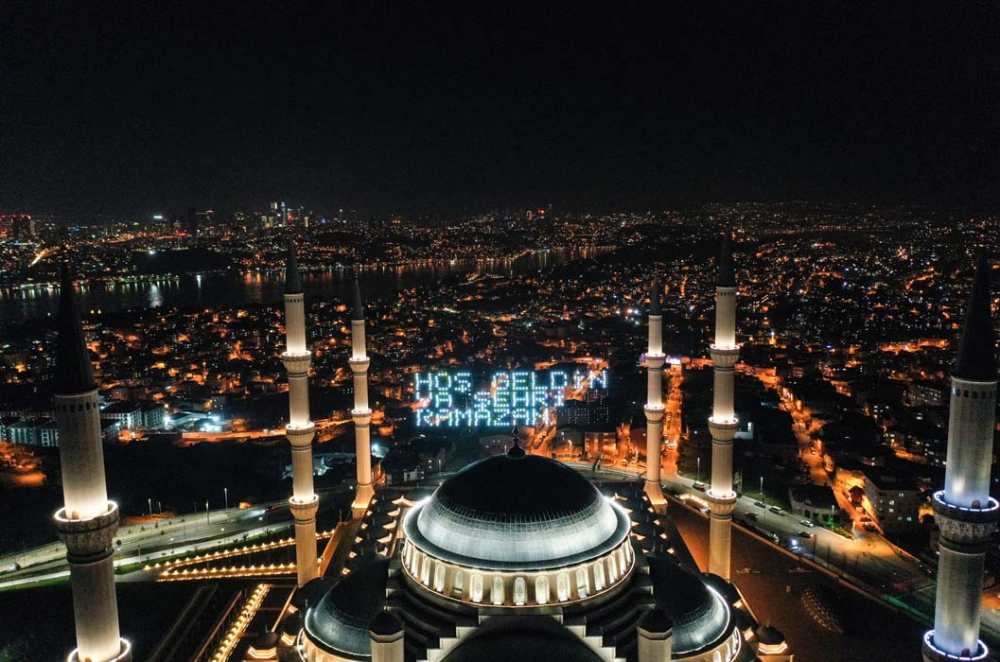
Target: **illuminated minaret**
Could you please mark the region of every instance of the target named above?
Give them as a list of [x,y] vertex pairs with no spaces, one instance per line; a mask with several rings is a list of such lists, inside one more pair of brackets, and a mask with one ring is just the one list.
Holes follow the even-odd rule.
[[985,660],[990,656],[984,643],[979,639],[985,554],[988,542],[996,527],[1000,505],[989,496],[989,488],[996,414],[996,392],[998,376],[990,302],[989,268],[984,254],[979,260],[969,299],[960,346],[952,371],[945,489],[934,494],[933,506],[940,533],[936,604],[934,628],[923,636],[923,659],[927,662],[941,662],[955,660]]
[[732,487],[732,469],[733,441],[738,424],[734,411],[734,367],[739,355],[739,347],[736,343],[736,296],[737,292],[730,234],[724,236],[716,287],[715,341],[710,349],[714,365],[714,389],[713,412],[709,420],[709,428],[712,439],[712,467],[711,486],[706,494],[711,507],[710,528],[709,572],[730,581],[732,514],[736,501],[736,495]]
[[371,464],[370,426],[371,414],[368,399],[368,379],[367,374],[370,364],[366,351],[364,308],[362,300],[359,283],[356,276],[353,285],[353,306],[351,324],[352,356],[349,362],[353,374],[354,388],[354,407],[352,414],[355,426],[357,477],[357,488],[354,506],[358,508],[366,507],[373,494],[373,480]]
[[124,662],[132,659],[130,643],[120,637],[113,561],[114,539],[119,523],[119,507],[107,498],[97,390],[81,324],[72,281],[65,266],[62,273],[54,405],[59,437],[64,506],[54,515],[59,536],[66,546],[73,600],[77,647],[69,657],[69,662]]
[[289,387],[289,421],[285,431],[291,446],[293,494],[289,501],[296,533],[296,561],[298,585],[302,586],[318,576],[316,529],[315,517],[318,507],[318,496],[314,493],[312,441],[314,437],[314,425],[310,419],[308,384],[308,373],[311,362],[311,353],[307,346],[305,326],[304,295],[294,244],[289,240],[284,295],[286,338],[286,352],[281,356],[287,372]]
[[664,414],[664,407],[662,401],[662,384],[665,359],[662,349],[662,313],[660,305],[660,290],[658,280],[654,279],[651,287],[648,326],[648,347],[645,357],[648,381],[647,402],[644,408],[647,424],[646,428],[647,444],[647,467],[645,491],[653,505],[661,505],[665,503],[660,484],[662,425]]

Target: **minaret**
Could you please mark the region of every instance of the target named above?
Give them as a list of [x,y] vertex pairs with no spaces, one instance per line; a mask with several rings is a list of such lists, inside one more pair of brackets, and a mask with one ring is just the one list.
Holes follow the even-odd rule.
[[644,408],[647,424],[646,428],[647,444],[647,466],[645,491],[653,506],[663,506],[665,502],[660,484],[662,427],[664,415],[664,406],[662,400],[662,376],[665,359],[662,349],[662,313],[660,305],[660,290],[658,280],[654,279],[651,287],[648,326],[648,348],[644,358],[648,379],[647,402]]
[[353,284],[353,305],[351,325],[352,356],[349,362],[353,374],[354,388],[354,407],[352,414],[355,426],[356,445],[357,487],[354,508],[366,507],[374,492],[371,462],[370,427],[371,413],[368,400],[368,379],[367,374],[370,364],[370,360],[366,353],[365,323],[364,309],[358,280],[356,274]]
[[979,638],[985,553],[988,541],[996,527],[1000,504],[989,495],[998,375],[990,303],[989,267],[984,253],[979,260],[969,299],[960,346],[952,371],[950,409],[945,488],[935,493],[933,499],[935,518],[940,530],[938,573],[934,629],[924,634],[923,659],[927,662],[942,662],[946,660],[984,660],[990,656],[985,645]]
[[318,507],[318,496],[314,493],[312,442],[314,435],[314,425],[310,419],[308,380],[311,357],[306,340],[304,304],[304,292],[297,263],[295,245],[289,240],[284,295],[286,338],[286,352],[281,356],[287,372],[289,387],[289,421],[285,431],[291,446],[293,494],[288,503],[293,516],[296,536],[296,561],[298,585],[302,586],[318,576],[316,529],[315,517]]
[[69,662],[123,662],[132,660],[130,643],[120,637],[113,561],[114,539],[119,523],[119,507],[107,498],[97,390],[83,332],[72,282],[64,265],[62,275],[56,363],[57,377],[54,386],[54,407],[59,436],[64,505],[54,516],[59,537],[66,545],[73,599],[77,646],[69,658]]
[[732,469],[733,441],[738,424],[734,411],[734,367],[739,354],[735,331],[737,292],[730,234],[724,236],[716,289],[715,341],[710,350],[714,365],[714,389],[713,412],[708,424],[712,440],[712,467],[711,486],[707,492],[707,498],[710,503],[710,535],[709,572],[730,581],[732,513],[736,502],[736,495],[732,488]]

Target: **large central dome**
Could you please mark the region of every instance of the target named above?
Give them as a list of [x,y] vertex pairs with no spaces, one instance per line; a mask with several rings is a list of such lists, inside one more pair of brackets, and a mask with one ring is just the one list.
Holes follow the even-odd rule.
[[404,525],[407,537],[433,556],[467,566],[500,569],[543,569],[576,563],[605,553],[623,541],[630,530],[627,515],[604,498],[592,484],[571,468],[540,456],[526,455],[516,446],[510,454],[486,459],[469,466],[445,482],[426,503],[416,506],[408,515]]

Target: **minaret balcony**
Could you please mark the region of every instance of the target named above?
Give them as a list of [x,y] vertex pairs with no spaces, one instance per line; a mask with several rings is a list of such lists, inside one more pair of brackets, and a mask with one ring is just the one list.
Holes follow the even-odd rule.
[[934,631],[930,630],[924,634],[922,650],[922,654],[924,662],[984,662],[988,659],[990,654],[987,646],[980,639],[978,642],[977,651],[968,655],[954,655],[936,647],[933,640]]
[[[130,642],[125,639],[121,639],[121,653],[117,656],[107,662],[132,662],[132,647]],[[75,650],[68,656],[68,662],[83,662],[79,656],[79,650]]]
[[991,496],[984,507],[964,507],[947,503],[943,489],[933,494],[932,504],[938,526],[944,539],[957,544],[974,546],[984,544],[992,535],[997,527],[997,522],[1000,517],[1000,503]]
[[733,368],[738,361],[740,349],[740,345],[724,346],[714,344],[710,346],[710,353],[714,364],[716,368]]

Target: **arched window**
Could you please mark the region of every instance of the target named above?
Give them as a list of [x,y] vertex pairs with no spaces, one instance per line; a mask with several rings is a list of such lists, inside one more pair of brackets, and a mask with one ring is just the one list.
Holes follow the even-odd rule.
[[557,597],[560,602],[565,601],[569,599],[570,593],[570,583],[568,573],[560,573],[557,577]]
[[535,585],[535,599],[537,604],[547,604],[549,600],[549,581],[547,576],[542,575],[536,578]]
[[527,599],[526,594],[526,583],[524,577],[517,577],[514,582],[513,593],[513,600],[515,605],[524,605]]
[[603,564],[598,561],[593,566],[595,591],[601,591],[605,586],[605,576]]
[[478,603],[482,601],[483,595],[483,579],[481,575],[477,574],[473,574],[472,576],[470,596],[473,602]]
[[491,593],[491,601],[493,605],[502,605],[504,602],[504,585],[502,577],[496,576],[493,581]]
[[453,579],[452,595],[456,597],[461,597],[464,589],[464,576],[462,570],[456,570]]
[[589,577],[586,568],[580,567],[576,572],[576,580],[578,597],[583,598],[589,594]]
[[609,579],[611,583],[615,582],[618,578],[618,570],[617,563],[615,557],[612,555],[607,558]]
[[420,582],[425,585],[428,585],[430,580],[431,562],[429,557],[424,557],[422,562],[420,576]]
[[626,562],[624,546],[620,546],[617,551],[618,563],[621,573],[624,575],[629,564]]
[[436,564],[434,582],[434,589],[439,592],[443,592],[445,587],[446,571],[445,566],[440,563]]

